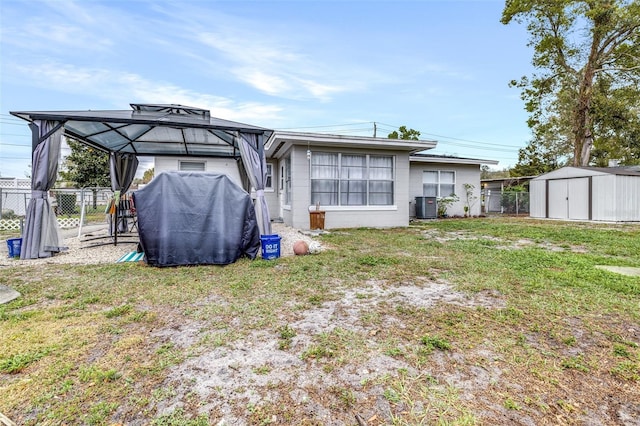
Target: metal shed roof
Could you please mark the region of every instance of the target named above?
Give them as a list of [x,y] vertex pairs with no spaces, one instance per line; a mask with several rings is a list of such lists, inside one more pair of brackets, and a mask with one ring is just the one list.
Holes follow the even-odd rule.
[[211,117],[209,110],[174,104],[130,104],[133,110],[41,111],[28,111],[10,112],[15,116],[30,122],[37,120],[50,120],[63,122],[66,135],[106,152],[127,153],[138,155],[167,156],[240,157],[236,139],[240,132],[245,133],[262,134],[266,139],[272,134],[272,130],[242,123]]
[[630,176],[640,176],[640,172],[624,167],[613,167],[609,168],[595,167],[579,167],[567,166],[541,175],[533,179],[535,181],[553,179],[562,179],[584,177],[608,174]]

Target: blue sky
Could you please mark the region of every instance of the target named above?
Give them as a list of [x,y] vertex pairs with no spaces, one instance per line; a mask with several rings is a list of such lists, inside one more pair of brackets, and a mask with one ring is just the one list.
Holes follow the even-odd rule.
[[421,138],[439,141],[433,153],[499,160],[498,169],[516,164],[518,150],[531,139],[518,89],[508,87],[509,81],[532,73],[526,30],[515,24],[504,26],[499,22],[504,2],[495,0],[477,1],[339,1],[242,1],[48,0],[1,0],[0,5],[0,177],[24,177],[30,162],[30,136],[26,123],[9,115],[9,111],[48,110],[129,109],[129,103],[174,103],[210,109],[213,116],[276,129],[372,136],[375,121],[378,136],[383,136],[403,125],[421,131]]

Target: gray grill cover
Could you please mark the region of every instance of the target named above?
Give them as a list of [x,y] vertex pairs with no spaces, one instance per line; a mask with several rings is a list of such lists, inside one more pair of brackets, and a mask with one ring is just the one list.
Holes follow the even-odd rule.
[[155,177],[147,186],[133,193],[134,204],[137,211],[140,242],[147,264],[155,266],[167,266],[209,264],[228,264],[234,262],[243,255],[255,260],[260,248],[260,235],[251,196],[226,175],[196,172],[164,172]]

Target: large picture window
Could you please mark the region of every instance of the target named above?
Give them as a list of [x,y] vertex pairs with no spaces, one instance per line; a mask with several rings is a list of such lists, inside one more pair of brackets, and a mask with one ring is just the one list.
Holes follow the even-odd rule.
[[455,194],[455,171],[441,171],[423,171],[423,196],[428,197],[447,197]]
[[394,205],[394,183],[393,156],[385,156],[361,155],[332,153],[313,153],[311,159],[311,203],[327,206],[356,206],[379,205]]

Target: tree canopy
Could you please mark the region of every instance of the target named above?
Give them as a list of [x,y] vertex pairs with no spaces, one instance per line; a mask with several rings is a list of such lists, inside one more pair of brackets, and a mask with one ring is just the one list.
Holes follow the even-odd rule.
[[98,150],[73,139],[68,138],[67,143],[71,149],[71,154],[66,157],[64,164],[64,171],[59,172],[65,181],[72,183],[76,188],[93,187],[110,187],[109,154]]
[[636,164],[640,156],[638,141],[640,126],[640,0],[506,0],[501,22],[507,24],[513,22],[526,23],[530,38],[529,45],[534,48],[532,63],[537,69],[535,74],[511,83],[521,89],[526,110],[531,114],[528,123],[533,132],[532,146],[520,151],[520,161],[532,160],[528,163],[533,166],[538,159],[548,166],[558,166],[568,163],[579,166],[605,162],[612,158],[621,159],[623,163]]
[[409,129],[405,126],[400,126],[398,131],[394,131],[388,134],[388,139],[414,140],[419,140],[420,132],[413,129]]

